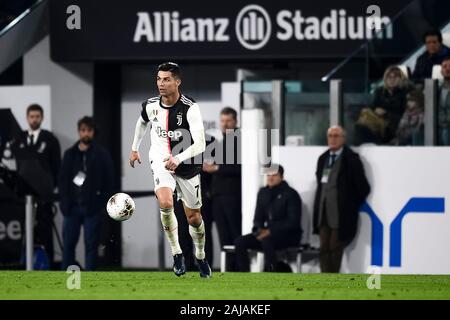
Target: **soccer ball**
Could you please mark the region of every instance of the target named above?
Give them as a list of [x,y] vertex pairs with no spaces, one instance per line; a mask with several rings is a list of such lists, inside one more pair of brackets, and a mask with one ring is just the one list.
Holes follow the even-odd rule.
[[135,208],[135,204],[132,198],[128,194],[124,193],[116,193],[108,200],[106,208],[108,213],[111,218],[117,221],[122,221],[127,220],[131,217],[134,212]]

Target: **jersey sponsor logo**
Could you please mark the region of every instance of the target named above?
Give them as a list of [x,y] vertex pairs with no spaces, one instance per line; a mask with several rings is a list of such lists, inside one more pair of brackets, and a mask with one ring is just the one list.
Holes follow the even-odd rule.
[[160,128],[162,127],[157,127],[156,130],[157,135],[160,137],[165,138],[169,138],[172,140],[179,140],[180,137],[181,139],[182,133],[181,131],[173,131],[169,130],[168,132],[167,130]]

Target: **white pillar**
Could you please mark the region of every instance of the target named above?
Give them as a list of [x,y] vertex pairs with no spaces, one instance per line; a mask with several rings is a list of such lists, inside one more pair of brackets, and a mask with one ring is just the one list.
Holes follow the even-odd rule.
[[29,271],[33,270],[33,246],[34,248],[33,233],[34,220],[33,213],[33,198],[30,194],[25,197],[25,208],[26,214],[25,218],[26,234],[26,270]]

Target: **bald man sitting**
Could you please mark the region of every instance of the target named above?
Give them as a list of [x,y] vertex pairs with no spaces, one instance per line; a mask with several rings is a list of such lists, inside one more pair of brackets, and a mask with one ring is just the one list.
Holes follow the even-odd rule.
[[351,242],[356,234],[359,210],[370,192],[370,186],[367,180],[362,163],[358,154],[345,145],[345,130],[339,126],[333,126],[328,129],[327,138],[329,149],[319,157],[316,170],[317,188],[314,205],[314,218],[313,223],[314,233],[320,235],[320,260],[321,272],[332,273],[339,273],[342,257],[345,246]]

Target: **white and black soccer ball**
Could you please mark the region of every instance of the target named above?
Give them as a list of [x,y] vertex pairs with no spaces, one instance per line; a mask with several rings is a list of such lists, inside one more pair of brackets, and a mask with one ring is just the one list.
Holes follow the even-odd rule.
[[135,208],[135,204],[132,198],[128,194],[124,193],[116,193],[108,200],[107,205],[107,212],[111,218],[117,221],[124,221],[129,219],[133,215]]

